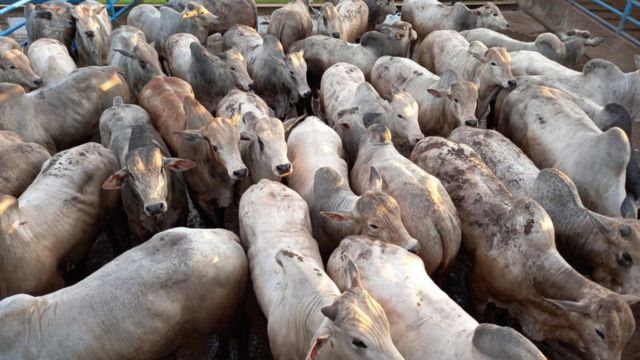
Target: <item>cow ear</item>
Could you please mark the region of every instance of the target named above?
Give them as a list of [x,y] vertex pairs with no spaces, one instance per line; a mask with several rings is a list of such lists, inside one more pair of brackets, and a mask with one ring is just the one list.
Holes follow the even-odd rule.
[[124,181],[129,175],[128,169],[122,169],[117,172],[113,174],[103,183],[102,188],[105,190],[116,190],[121,189],[124,185]]
[[316,360],[321,347],[328,341],[329,337],[330,336],[324,335],[323,336],[319,336],[315,338],[311,347],[308,353],[305,358],[305,360]]
[[348,288],[352,288],[356,287],[359,288],[363,288],[361,277],[359,270],[352,258],[347,255],[345,255],[347,258],[347,262],[345,270],[345,276],[346,274]]
[[181,172],[189,170],[196,167],[197,165],[196,163],[190,160],[183,159],[179,158],[163,158],[164,166],[169,169],[176,172]]
[[348,122],[344,121],[342,121],[338,123],[339,126],[343,128],[348,130],[349,128],[350,130],[351,126]]
[[383,180],[375,167],[371,167],[370,170],[369,178],[370,188],[371,191],[382,191],[383,185]]
[[184,140],[194,142],[204,140],[204,137],[201,131],[202,130],[197,129],[195,130],[184,130],[176,132],[174,133],[182,136]]
[[114,49],[112,50],[126,57],[134,59],[137,59],[137,57],[132,53],[128,51],[121,49]]
[[560,309],[566,312],[573,312],[586,315],[590,314],[590,307],[587,303],[583,303],[574,301],[564,300],[550,299],[542,297],[543,300],[554,305]]
[[437,98],[442,98],[451,96],[449,95],[451,94],[447,91],[435,89],[427,89],[427,92],[431,95]]
[[334,221],[340,222],[344,222],[353,220],[353,216],[350,212],[340,211],[321,211],[320,214]]
[[283,123],[285,132],[285,139],[288,139],[290,132],[306,119],[308,117],[305,115],[290,119],[287,120]]
[[6,214],[9,209],[16,208],[16,210],[19,206],[19,204],[18,199],[10,195],[6,194],[0,194],[0,214]]
[[101,5],[96,12],[96,14],[101,14],[105,9],[106,11],[106,7],[103,5]]
[[251,133],[244,131],[240,133],[240,139],[243,141],[251,141],[255,139],[255,138]]
[[363,116],[363,122],[365,126],[365,127],[369,127],[370,124],[381,116],[383,115],[380,113],[365,113]]
[[479,61],[484,62],[484,55],[487,50],[486,46],[481,43],[482,42],[476,41],[471,41],[469,45],[468,52],[470,55]]
[[627,304],[631,306],[640,303],[640,296],[628,294],[623,294],[625,295],[620,295],[625,302],[627,302]]

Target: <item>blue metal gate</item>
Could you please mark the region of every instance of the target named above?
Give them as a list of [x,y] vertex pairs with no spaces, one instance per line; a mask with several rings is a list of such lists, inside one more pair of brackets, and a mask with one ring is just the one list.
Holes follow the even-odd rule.
[[[640,21],[632,16],[632,11],[635,9],[640,9],[640,1],[634,0],[626,0],[626,4],[622,11],[616,8],[611,4],[601,0],[588,0],[587,2],[594,3],[618,17],[619,21],[617,24],[607,20],[602,17],[576,0],[567,0],[581,10],[597,20],[605,26],[634,43],[635,45],[640,46],[640,40],[636,37],[629,33],[628,29],[630,24],[640,28]],[[580,2],[585,3],[585,1]]]

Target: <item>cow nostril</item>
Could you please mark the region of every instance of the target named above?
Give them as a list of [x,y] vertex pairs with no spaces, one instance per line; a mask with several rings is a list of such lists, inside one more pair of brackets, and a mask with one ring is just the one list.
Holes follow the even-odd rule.
[[251,91],[255,90],[255,86],[254,83],[252,83],[248,85],[249,90]]
[[233,172],[233,176],[238,179],[240,179],[245,178],[248,174],[248,169],[246,168],[242,168],[244,169],[237,170]]
[[37,80],[33,80],[33,83],[34,87],[37,87],[41,85],[42,84],[42,80],[40,79],[35,79]]
[[333,32],[332,35],[333,38],[340,38],[340,33],[338,32]]
[[475,127],[479,126],[478,125],[478,120],[474,120],[476,119],[472,120],[467,120],[464,122],[466,126]]
[[90,38],[94,37],[95,35],[94,31],[90,30],[86,31],[85,32],[86,36]]
[[279,174],[282,175],[288,174],[291,170],[291,165],[292,164],[289,163],[285,164],[277,165],[276,168]]
[[509,28],[509,24],[507,22],[506,27],[507,28]]
[[416,242],[415,245],[414,245],[407,249],[410,252],[414,254],[417,254],[419,252],[420,248],[420,246],[418,242]]
[[160,202],[162,203],[158,203],[151,205],[145,206],[145,212],[149,215],[157,215],[165,212],[166,210],[166,206],[164,202]]
[[306,92],[301,96],[306,99],[311,97],[312,95],[311,91],[308,91]]
[[515,87],[517,85],[517,81],[515,80],[509,80],[508,82],[508,86],[511,87]]

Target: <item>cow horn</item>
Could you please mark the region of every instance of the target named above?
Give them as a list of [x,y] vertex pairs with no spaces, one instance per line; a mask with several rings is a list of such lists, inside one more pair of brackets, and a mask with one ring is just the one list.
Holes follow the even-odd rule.
[[362,284],[361,280],[360,273],[354,261],[346,254],[347,260],[347,266],[345,270],[345,274],[348,280],[350,280],[349,288],[357,287],[362,288]]
[[334,304],[321,308],[322,315],[323,314],[324,315],[332,321],[334,321],[337,319],[338,311],[338,306]]

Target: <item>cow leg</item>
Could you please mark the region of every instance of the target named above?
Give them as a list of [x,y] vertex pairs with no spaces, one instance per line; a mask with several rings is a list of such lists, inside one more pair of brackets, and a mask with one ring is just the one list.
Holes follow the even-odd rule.
[[480,276],[474,271],[470,279],[470,295],[472,315],[478,322],[483,322],[484,317],[487,307],[489,298],[489,294]]

